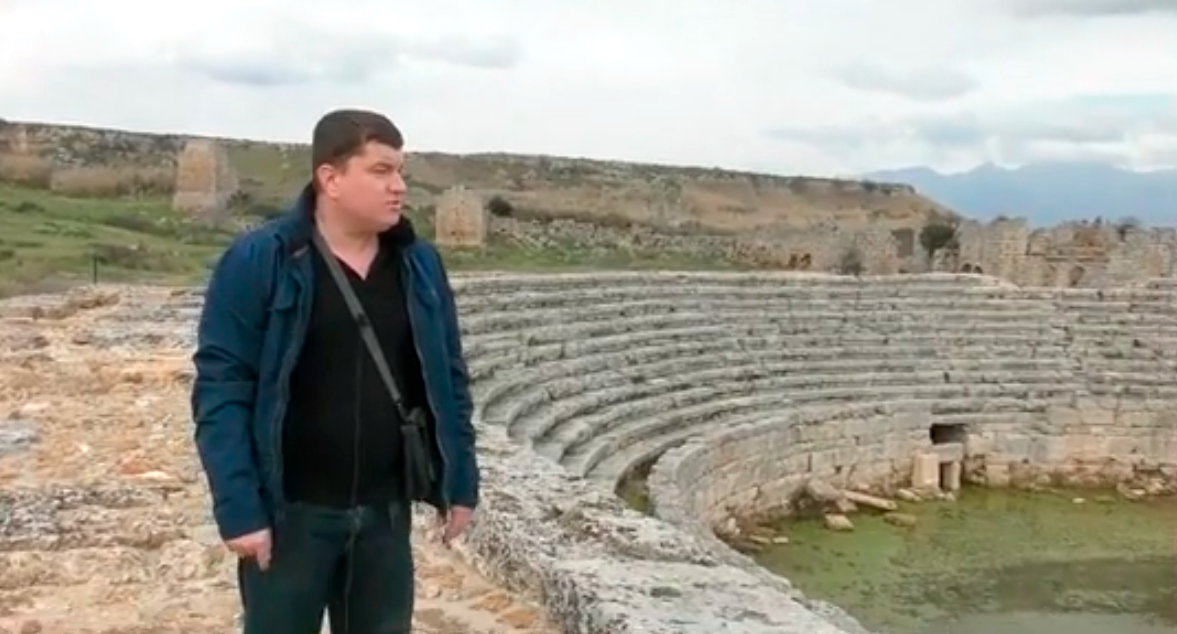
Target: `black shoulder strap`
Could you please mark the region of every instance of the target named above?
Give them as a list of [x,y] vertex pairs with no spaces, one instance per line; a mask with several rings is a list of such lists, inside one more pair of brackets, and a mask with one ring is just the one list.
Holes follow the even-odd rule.
[[326,243],[317,227],[312,233],[312,241],[324,260],[336,285],[340,291],[358,327],[363,341],[377,368],[383,382],[403,420],[408,421],[408,413],[405,409],[401,395],[375,334],[373,327],[350,283],[335,256]]

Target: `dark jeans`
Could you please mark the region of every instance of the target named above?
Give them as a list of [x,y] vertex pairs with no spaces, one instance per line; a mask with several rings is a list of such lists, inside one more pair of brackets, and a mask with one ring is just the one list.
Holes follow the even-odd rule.
[[333,634],[409,634],[414,596],[414,576],[411,543],[411,516],[409,504],[395,504],[389,507],[361,507],[343,510],[297,504],[289,505],[284,521],[275,527],[271,566],[263,573],[252,559],[239,563],[239,584],[244,610],[244,634],[319,634],[325,609]]

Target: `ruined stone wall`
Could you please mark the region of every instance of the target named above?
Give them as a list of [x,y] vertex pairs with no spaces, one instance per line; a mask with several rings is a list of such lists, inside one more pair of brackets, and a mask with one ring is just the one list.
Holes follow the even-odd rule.
[[958,232],[960,246],[959,255],[942,259],[938,264],[940,270],[954,271],[981,268],[984,274],[996,275],[1020,285],[1061,287],[1104,288],[1125,285],[1141,279],[1172,276],[1177,258],[1177,231],[1171,228],[1141,229],[1083,222],[1065,223],[1055,227],[1032,230],[1024,219],[1000,219],[987,224],[970,221],[962,224]]
[[761,232],[754,236],[670,232],[643,225],[621,227],[559,219],[544,222],[492,217],[490,233],[498,239],[529,245],[557,248],[563,243],[588,248],[642,247],[696,256],[730,258],[760,268],[814,272],[840,272],[849,253],[861,260],[864,275],[938,272],[979,272],[1025,286],[1104,288],[1119,286],[1150,278],[1172,276],[1177,258],[1177,229],[1132,230],[1121,235],[1117,228],[1064,225],[1053,229],[1032,231],[1025,219],[999,220],[989,224],[967,221],[958,227],[959,250],[939,250],[930,264],[919,242],[918,228],[890,228],[882,224],[845,227],[827,221],[808,228],[781,228]]
[[846,254],[853,251],[862,259],[865,275],[889,274],[921,270],[922,258],[900,257],[898,242],[892,230],[876,227],[852,232],[828,225],[755,236],[706,234],[694,232],[673,233],[638,224],[620,227],[561,219],[541,221],[489,217],[490,235],[499,240],[532,248],[557,249],[563,245],[572,244],[585,249],[637,248],[685,254],[694,257],[712,259],[726,258],[757,268],[809,272],[838,272]]
[[238,192],[239,186],[237,175],[224,148],[215,142],[207,139],[192,139],[187,142],[179,154],[176,163],[175,190],[172,203],[174,209],[205,218],[222,219],[227,215],[231,199]]
[[435,230],[436,240],[439,245],[463,247],[479,246],[485,244],[489,229],[489,215],[480,196],[464,187],[455,187],[444,192],[436,203]]

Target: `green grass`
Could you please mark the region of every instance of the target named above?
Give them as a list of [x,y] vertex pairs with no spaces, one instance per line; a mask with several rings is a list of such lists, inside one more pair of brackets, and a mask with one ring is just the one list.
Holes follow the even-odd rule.
[[[41,190],[0,184],[0,296],[39,292],[52,292],[91,281],[96,262],[99,282],[191,284],[205,280],[211,264],[233,236],[233,231],[211,227],[172,211],[165,198],[119,199],[89,199],[73,198]],[[447,263],[453,270],[574,271],[605,269],[666,269],[689,270],[735,268],[731,262],[690,257],[685,254],[615,248],[584,248],[570,243],[539,249],[492,242],[484,247],[442,250]],[[431,213],[410,214],[422,235],[433,236]]]
[[90,280],[96,261],[100,281],[186,282],[202,277],[211,261],[231,237],[231,233],[194,223],[171,211],[166,200],[104,200],[71,198],[37,190],[0,185],[0,295],[51,290]]

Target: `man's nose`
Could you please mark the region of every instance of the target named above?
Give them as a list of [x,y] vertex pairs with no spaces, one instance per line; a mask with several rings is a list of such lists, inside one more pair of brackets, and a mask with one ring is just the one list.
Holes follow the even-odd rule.
[[388,181],[389,189],[392,193],[403,193],[407,188],[406,180],[402,174],[396,174]]

